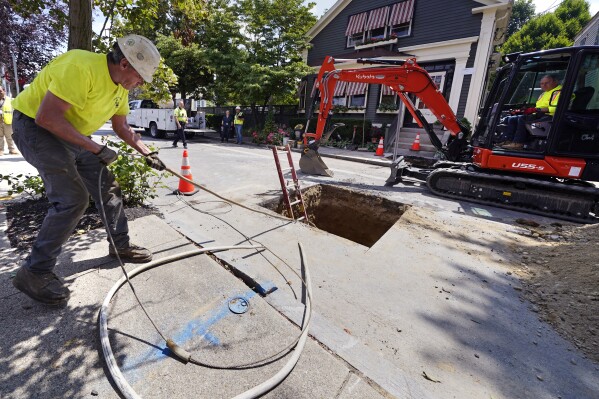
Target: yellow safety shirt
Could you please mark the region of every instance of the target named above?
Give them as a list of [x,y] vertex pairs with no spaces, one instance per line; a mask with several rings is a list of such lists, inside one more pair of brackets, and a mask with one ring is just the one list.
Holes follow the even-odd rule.
[[187,122],[187,114],[185,109],[184,108],[182,109],[178,107],[174,110],[174,115],[176,119],[180,122]]
[[13,101],[13,108],[34,119],[42,101],[48,91],[68,103],[72,105],[65,113],[65,117],[82,135],[89,136],[99,129],[103,124],[115,115],[125,116],[129,113],[128,98],[128,91],[120,85],[113,82],[109,73],[107,56],[103,54],[98,54],[83,50],[71,50],[57,57],[43,68],[28,88],[20,93]]
[[[552,96],[553,92],[563,89],[562,88],[561,84],[552,89],[542,93],[539,97],[536,103],[536,108],[548,108],[548,115],[554,115],[559,97],[559,93],[557,93],[555,98],[551,101]],[[550,102],[552,102],[552,106],[549,106]]]
[[11,103],[11,98],[7,96],[6,96],[4,100],[4,103],[2,107],[2,117],[0,118],[0,122],[2,122],[7,125],[11,125],[12,123],[12,119],[13,109]]

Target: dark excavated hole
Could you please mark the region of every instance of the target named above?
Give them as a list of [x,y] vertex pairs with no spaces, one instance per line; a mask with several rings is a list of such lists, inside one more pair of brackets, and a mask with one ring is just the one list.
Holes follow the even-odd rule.
[[[409,206],[376,196],[370,195],[339,187],[327,185],[316,185],[302,190],[304,200],[310,222],[320,229],[369,247],[373,246],[401,216]],[[265,207],[283,215],[289,216],[282,197],[276,200],[261,204]],[[299,207],[295,204],[293,211],[296,218],[301,215]]]

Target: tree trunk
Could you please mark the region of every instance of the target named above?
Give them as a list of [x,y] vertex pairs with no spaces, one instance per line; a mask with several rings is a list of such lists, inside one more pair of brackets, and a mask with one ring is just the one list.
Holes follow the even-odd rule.
[[82,49],[90,51],[92,50],[92,0],[69,0],[69,31],[68,50],[75,49]]

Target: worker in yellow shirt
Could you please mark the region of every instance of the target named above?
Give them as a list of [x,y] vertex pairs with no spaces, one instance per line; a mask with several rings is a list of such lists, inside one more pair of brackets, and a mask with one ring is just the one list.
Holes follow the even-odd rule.
[[118,39],[108,54],[100,54],[82,50],[71,50],[57,57],[42,69],[28,88],[14,98],[13,139],[26,160],[36,168],[43,181],[48,199],[51,206],[39,232],[30,254],[13,279],[13,285],[34,300],[51,305],[64,305],[68,300],[71,292],[53,271],[62,248],[88,206],[90,194],[96,204],[102,204],[106,214],[105,226],[112,236],[114,245],[109,245],[108,252],[110,256],[134,263],[149,262],[152,258],[151,252],[130,242],[127,219],[123,207],[121,190],[113,175],[106,167],[118,158],[117,152],[92,140],[91,135],[110,119],[112,128],[119,137],[145,157],[148,165],[161,171],[166,167],[128,125],[126,119],[129,112],[128,91],[150,81],[160,62],[160,56],[154,44],[145,37],[133,34]]
[[14,145],[12,137],[12,125],[13,111],[11,98],[6,95],[4,88],[0,85],[0,156],[4,155],[4,140],[6,140],[9,153],[14,155],[19,154]]
[[181,99],[178,104],[178,107],[174,111],[174,116],[177,128],[177,130],[174,141],[172,145],[174,147],[178,147],[177,142],[181,140],[185,149],[187,149],[186,139],[184,130],[187,122],[187,113],[184,107],[184,103]]

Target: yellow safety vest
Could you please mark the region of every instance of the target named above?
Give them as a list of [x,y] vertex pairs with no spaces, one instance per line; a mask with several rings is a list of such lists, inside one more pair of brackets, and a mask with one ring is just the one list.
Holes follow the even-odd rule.
[[180,109],[182,108],[177,107],[174,112],[175,117],[176,117],[179,122],[187,122],[187,114],[185,109]]
[[5,97],[5,99],[4,103],[2,107],[2,120],[4,124],[11,125],[12,123],[13,113],[13,109],[11,103],[11,98],[9,97]]
[[244,121],[243,113],[241,111],[237,113],[236,112],[234,119],[234,124],[237,125],[243,125]]
[[548,114],[552,116],[555,112],[560,93],[557,93],[555,99],[554,97],[552,106],[549,106],[552,96],[553,92],[563,89],[561,85],[559,85],[554,88],[548,91],[542,93],[539,97],[536,103],[536,108],[548,108]]

